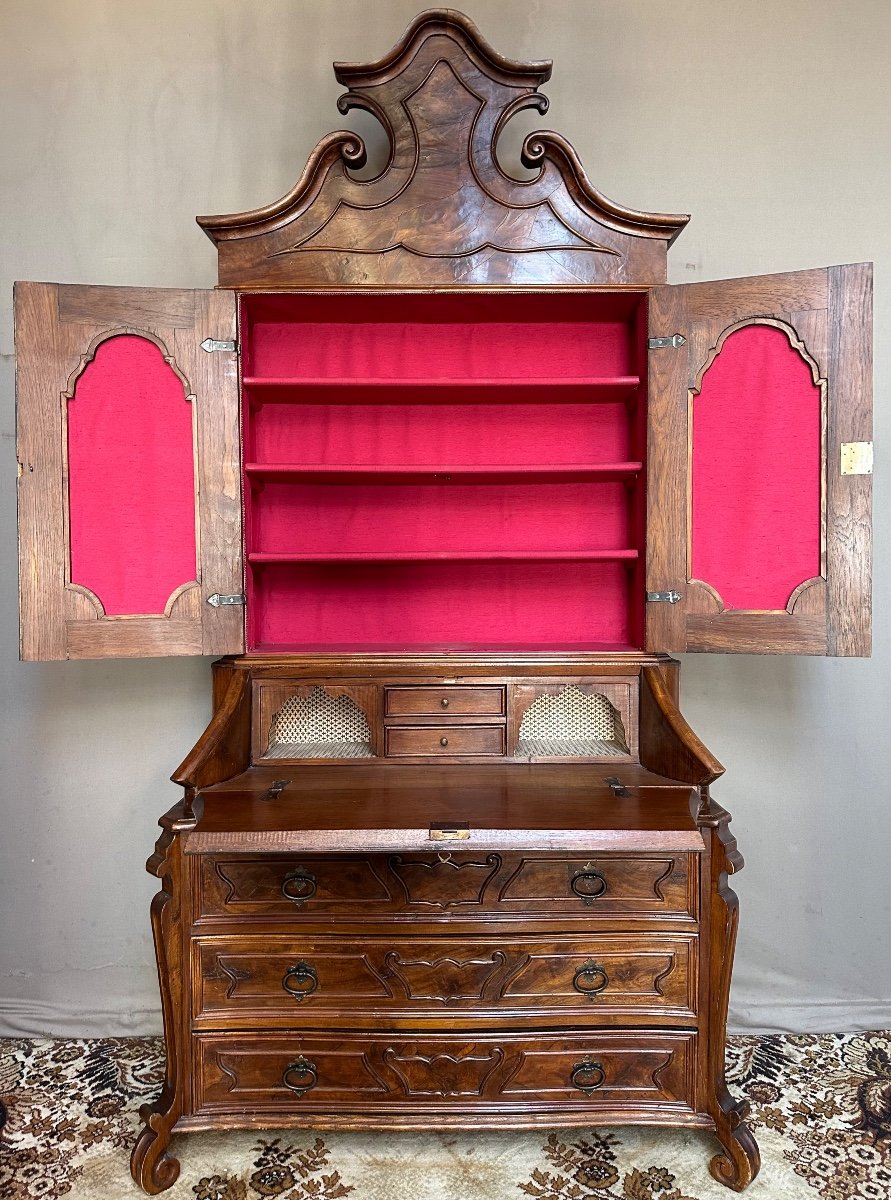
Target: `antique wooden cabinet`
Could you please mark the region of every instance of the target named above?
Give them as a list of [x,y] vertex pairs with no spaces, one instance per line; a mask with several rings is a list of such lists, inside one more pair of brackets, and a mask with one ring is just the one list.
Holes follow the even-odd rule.
[[184,787],[148,865],[162,883],[152,907],[167,1047],[167,1078],[132,1155],[133,1177],[150,1193],[170,1186],[179,1166],[166,1152],[172,1133],[207,1128],[283,1126],[393,1129],[636,1122],[710,1128],[723,1147],[710,1165],[716,1179],[742,1190],[758,1170],[758,1149],[723,1081],[724,1037],[738,907],[726,880],[742,863],[710,786],[723,770],[679,715],[677,650],[867,655],[870,583],[871,274],[867,264],[685,286],[666,286],[666,250],[688,218],[630,211],[606,199],[588,181],[571,146],[554,132],[530,135],[521,150],[532,177],[517,181],[494,152],[506,120],[525,107],[545,112],[549,62],[513,63],[491,49],[466,17],[447,9],[419,15],[390,55],[372,64],[336,64],[341,112],[362,107],[384,125],[390,156],[377,177],[357,179],[365,147],[351,131],[325,137],[290,195],[258,211],[198,220],[219,250],[219,289],[209,292],[20,283],[16,296],[22,657],[32,659],[215,653],[213,720],[173,779]]

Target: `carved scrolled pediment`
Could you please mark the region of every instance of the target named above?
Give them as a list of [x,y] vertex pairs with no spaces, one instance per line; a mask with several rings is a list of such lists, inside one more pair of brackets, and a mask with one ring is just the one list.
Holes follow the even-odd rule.
[[513,179],[500,166],[495,150],[506,121],[525,108],[546,112],[549,102],[536,89],[550,77],[550,62],[513,63],[490,48],[467,17],[450,10],[432,10],[418,16],[389,56],[372,64],[335,64],[335,76],[350,89],[337,102],[342,113],[361,108],[381,121],[390,149],[384,169],[373,179],[358,179],[354,172],[365,164],[365,146],[357,133],[342,130],[328,135],[316,148],[295,188],[278,202],[251,212],[197,220],[218,246],[221,285],[246,287],[504,284],[658,283],[666,278],[666,248],[689,218],[637,212],[611,203],[589,183],[571,145],[556,133],[538,132],[527,137],[520,152],[523,165],[536,173],[528,180]]

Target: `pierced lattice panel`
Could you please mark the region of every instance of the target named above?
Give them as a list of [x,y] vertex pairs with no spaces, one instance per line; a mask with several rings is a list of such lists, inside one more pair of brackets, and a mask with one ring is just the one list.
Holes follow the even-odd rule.
[[330,696],[322,687],[315,687],[309,695],[293,695],[286,701],[273,720],[268,746],[263,758],[358,758],[373,757],[368,722],[364,713],[348,695]]
[[587,694],[574,685],[569,685],[556,694],[538,696],[521,719],[517,755],[526,756],[620,756],[629,754],[625,733],[619,713],[606,697],[600,693]]

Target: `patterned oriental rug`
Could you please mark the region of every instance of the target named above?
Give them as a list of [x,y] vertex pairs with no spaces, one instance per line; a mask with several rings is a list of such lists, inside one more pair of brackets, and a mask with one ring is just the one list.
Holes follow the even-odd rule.
[[[165,1196],[172,1200],[455,1200],[720,1200],[734,1194],[711,1180],[706,1168],[715,1143],[702,1131],[579,1129],[556,1132],[384,1134],[277,1132],[191,1134],[182,1142],[182,1174]],[[751,1119],[764,1158],[761,1173],[745,1195],[753,1200],[891,1200],[891,1032],[848,1035],[747,1037],[732,1039],[728,1054],[731,1089],[751,1101]],[[156,1095],[162,1075],[162,1045],[159,1039],[0,1040],[0,1093],[10,1108],[0,1147],[0,1195],[6,1200],[68,1196],[75,1200],[112,1200],[139,1194],[128,1173],[129,1153],[136,1134],[138,1105]]]

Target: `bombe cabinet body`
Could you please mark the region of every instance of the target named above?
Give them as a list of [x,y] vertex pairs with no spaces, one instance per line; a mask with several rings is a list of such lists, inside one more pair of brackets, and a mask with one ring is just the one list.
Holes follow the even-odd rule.
[[724,1148],[711,1164],[716,1178],[741,1190],[758,1170],[757,1148],[723,1082],[724,1039],[737,910],[727,879],[742,863],[710,786],[723,770],[679,715],[677,650],[863,655],[869,652],[871,276],[868,264],[682,286],[666,285],[666,250],[688,218],[626,210],[598,193],[559,134],[531,134],[521,150],[528,181],[507,175],[494,151],[505,121],[524,107],[544,112],[549,63],[514,63],[489,48],[467,18],[446,9],[422,14],[384,60],[335,66],[344,110],[364,107],[384,124],[390,158],[375,179],[357,179],[365,148],[350,131],[325,137],[290,195],[258,211],[198,220],[220,251],[215,292],[18,284],[16,298],[22,657],[32,659],[215,653],[213,721],[174,777],[185,797],[167,816],[150,868],[162,882],[152,910],[167,1042],[167,1079],[133,1152],[133,1175],[149,1193],[169,1187],[179,1169],[166,1150],[174,1132],[261,1125],[382,1129],[639,1122],[712,1128]]

